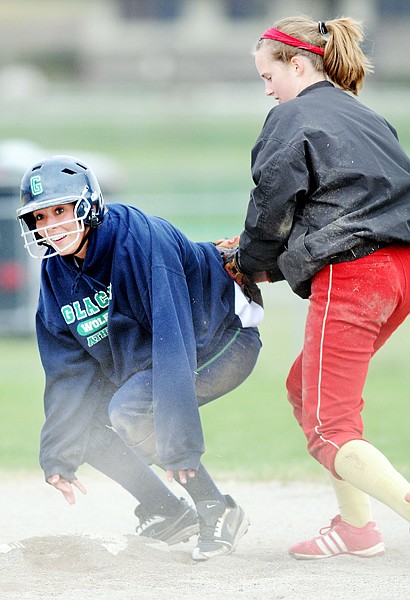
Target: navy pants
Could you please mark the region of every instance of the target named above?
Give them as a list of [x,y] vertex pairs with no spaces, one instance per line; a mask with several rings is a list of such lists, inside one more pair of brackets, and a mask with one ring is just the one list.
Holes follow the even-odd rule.
[[[212,354],[202,358],[198,365],[196,372],[196,393],[199,407],[220,397],[238,387],[251,373],[256,363],[261,346],[258,330],[254,328],[231,328],[226,330],[220,341],[219,345]],[[115,430],[128,447],[132,448],[139,456],[149,464],[159,464],[156,454],[156,441],[154,427],[152,389],[152,370],[145,370],[137,373],[120,388],[114,395],[109,406],[109,414],[112,425]]]

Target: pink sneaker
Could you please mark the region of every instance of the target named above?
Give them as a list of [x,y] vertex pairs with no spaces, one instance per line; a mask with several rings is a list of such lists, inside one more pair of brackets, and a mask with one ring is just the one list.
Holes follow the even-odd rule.
[[311,540],[298,543],[291,547],[289,551],[290,555],[297,559],[303,560],[328,558],[334,556],[345,554],[368,558],[383,555],[385,550],[381,532],[377,527],[375,522],[371,521],[363,527],[359,528],[352,526],[341,520],[340,514],[331,520],[330,526],[322,528],[319,535]]

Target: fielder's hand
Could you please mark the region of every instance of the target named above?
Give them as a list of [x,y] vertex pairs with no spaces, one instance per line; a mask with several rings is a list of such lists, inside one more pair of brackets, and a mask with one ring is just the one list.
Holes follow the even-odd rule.
[[219,251],[224,262],[225,269],[228,273],[240,286],[247,285],[254,283],[271,282],[266,271],[255,272],[251,275],[246,275],[241,272],[237,263],[237,259],[236,257],[240,239],[240,236],[235,236],[230,239],[225,238],[220,239],[213,243]]
[[232,278],[241,286],[250,282],[251,278],[240,271],[236,261],[236,255],[240,239],[240,236],[234,236],[233,238],[229,239],[224,238],[213,242],[220,254],[223,260],[225,269],[230,276]]
[[247,275],[241,272],[237,262],[237,252],[240,239],[240,236],[235,236],[230,239],[220,239],[214,243],[220,254],[223,260],[225,269],[231,278],[235,280],[239,285],[243,293],[247,298],[249,302],[253,301],[263,307],[263,301],[262,294],[255,282],[269,281],[265,272],[254,273],[253,275]]
[[240,238],[240,236],[234,236],[234,237],[230,239],[226,238],[220,239],[213,243],[222,254],[224,248],[228,249],[233,248],[237,248],[239,244]]
[[55,474],[47,478],[47,482],[61,492],[68,503],[71,505],[75,504],[75,497],[72,485],[75,487],[83,494],[87,494],[86,488],[82,485],[78,479],[75,479],[70,481],[62,477],[58,474]]

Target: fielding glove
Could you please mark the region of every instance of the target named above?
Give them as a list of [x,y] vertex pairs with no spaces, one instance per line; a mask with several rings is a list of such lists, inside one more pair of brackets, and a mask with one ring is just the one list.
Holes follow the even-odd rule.
[[[235,280],[241,288],[243,294],[245,295],[249,302],[253,301],[263,307],[263,300],[261,292],[255,282],[254,275],[251,276],[241,272],[237,262],[237,254],[240,236],[235,236],[234,238],[217,240],[214,244],[218,250],[223,260],[225,269],[231,278]],[[263,279],[258,279],[258,281],[268,281],[265,273],[263,273]],[[260,276],[262,273],[254,274]]]

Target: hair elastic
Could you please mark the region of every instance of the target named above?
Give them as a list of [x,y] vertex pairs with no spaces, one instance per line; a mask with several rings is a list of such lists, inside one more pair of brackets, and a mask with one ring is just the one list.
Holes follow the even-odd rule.
[[324,35],[328,34],[328,29],[327,29],[325,21],[319,21],[318,24],[318,30],[320,34],[324,36]]
[[312,52],[319,55],[324,55],[324,49],[317,46],[314,46],[302,41],[287,34],[279,30],[274,28],[269,28],[259,39],[269,39],[281,42],[288,45]]

